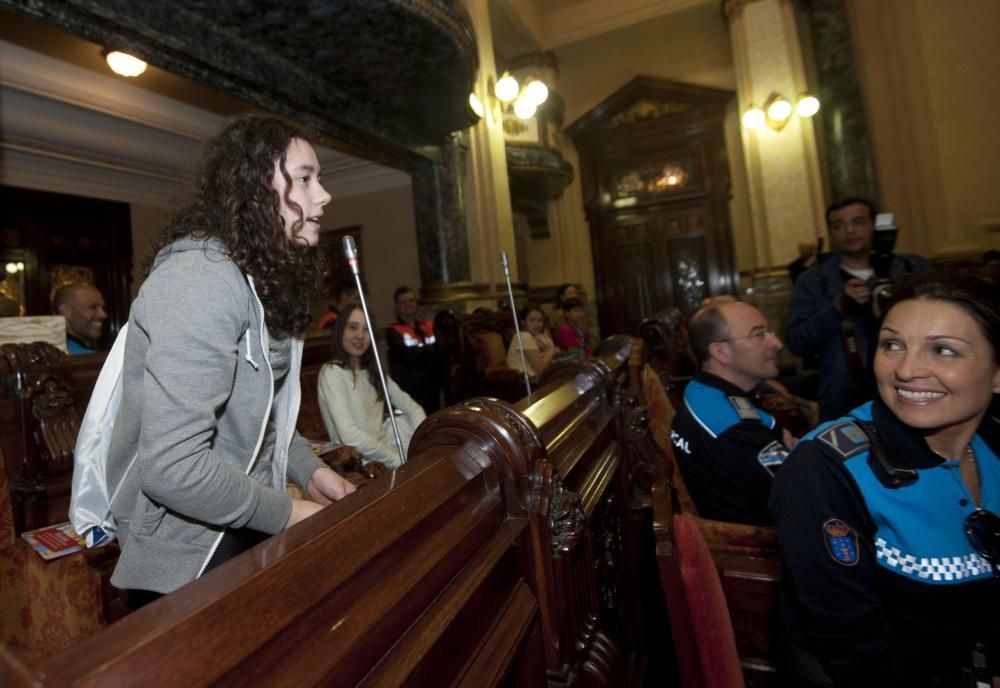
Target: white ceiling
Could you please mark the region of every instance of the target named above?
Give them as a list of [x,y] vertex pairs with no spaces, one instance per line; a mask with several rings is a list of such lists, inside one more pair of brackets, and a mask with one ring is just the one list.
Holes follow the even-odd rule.
[[[0,184],[163,207],[176,196],[197,157],[201,143],[221,128],[227,117],[160,94],[105,72],[100,72],[0,39]],[[327,186],[336,197],[345,197],[410,184],[410,175],[321,145],[316,148]]]

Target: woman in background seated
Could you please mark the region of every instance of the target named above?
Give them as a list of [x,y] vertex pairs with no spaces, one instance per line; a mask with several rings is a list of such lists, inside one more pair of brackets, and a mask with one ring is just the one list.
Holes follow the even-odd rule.
[[990,676],[1000,674],[1000,432],[1000,422],[987,411],[1000,388],[1000,292],[995,284],[939,270],[906,278],[889,305],[880,327],[873,366],[878,398],[853,410],[849,416],[820,426],[801,440],[776,478],[770,503],[783,553],[784,577],[779,613],[784,630],[779,652],[788,686],[969,686],[974,652],[993,662]]
[[[348,304],[337,319],[332,335],[331,344],[332,360],[321,369],[318,382],[318,393],[322,419],[332,442],[353,446],[365,462],[379,462],[391,470],[402,464],[388,416],[381,383],[378,379],[370,332],[361,307],[355,304]],[[405,453],[413,432],[426,416],[422,408],[392,380],[387,378],[392,405],[397,411],[396,421]]]
[[575,298],[579,298],[579,294],[575,285],[571,283],[564,283],[559,286],[556,292],[551,314],[552,318],[551,324],[554,329],[558,329],[564,323],[564,317],[563,304],[566,299]]
[[529,376],[538,376],[547,368],[559,353],[559,350],[549,336],[543,333],[545,322],[544,315],[538,306],[528,305],[521,309],[519,316],[521,330],[520,335],[520,342],[515,335],[508,350],[506,361],[508,367],[518,370],[525,370],[521,358],[521,352],[522,346]]
[[555,332],[555,343],[562,351],[576,355],[582,354],[588,356],[592,353],[591,349],[586,340],[586,313],[582,302],[579,298],[574,297],[563,300],[562,309],[565,321]]

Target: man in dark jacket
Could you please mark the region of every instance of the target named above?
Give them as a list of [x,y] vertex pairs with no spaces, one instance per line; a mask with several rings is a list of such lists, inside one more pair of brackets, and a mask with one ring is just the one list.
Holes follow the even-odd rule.
[[440,399],[442,367],[432,323],[417,319],[417,298],[415,292],[407,286],[400,286],[394,293],[397,320],[386,331],[391,376],[403,390],[422,406],[429,415],[440,408]]
[[803,273],[795,283],[790,303],[786,342],[790,350],[799,355],[818,354],[820,370],[818,401],[821,421],[837,418],[871,398],[867,367],[874,344],[877,317],[873,309],[872,284],[879,276],[894,279],[906,273],[924,271],[929,267],[925,258],[907,254],[892,254],[887,262],[888,275],[876,275],[872,252],[875,212],[871,203],[864,199],[848,198],[832,204],[825,213],[834,253]]

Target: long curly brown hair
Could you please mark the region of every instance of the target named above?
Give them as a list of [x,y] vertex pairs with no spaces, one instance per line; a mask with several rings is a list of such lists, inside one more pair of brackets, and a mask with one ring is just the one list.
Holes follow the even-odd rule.
[[[205,144],[190,196],[172,210],[152,255],[180,238],[215,238],[223,244],[227,254],[244,273],[253,277],[257,293],[264,306],[266,324],[272,336],[296,335],[304,331],[311,322],[310,303],[319,292],[324,265],[316,248],[293,244],[286,234],[280,212],[282,200],[300,216],[291,227],[293,237],[300,232],[305,223],[302,208],[288,197],[293,183],[285,167],[287,150],[293,139],[311,140],[305,129],[272,115],[252,113],[234,118],[223,130]],[[284,200],[272,186],[276,162],[285,180]]]

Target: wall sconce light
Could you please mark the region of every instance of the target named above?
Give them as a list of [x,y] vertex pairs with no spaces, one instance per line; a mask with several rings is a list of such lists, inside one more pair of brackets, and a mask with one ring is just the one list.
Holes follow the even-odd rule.
[[[534,116],[537,110],[548,98],[549,90],[545,83],[535,77],[529,77],[522,86],[517,80],[506,71],[494,85],[492,77],[488,81],[486,87],[487,99],[491,105],[498,106],[502,112],[512,113],[520,119],[527,120]],[[486,108],[482,100],[474,90],[469,94],[468,103],[470,110],[480,119],[484,119]]]
[[817,113],[820,107],[820,102],[816,97],[806,94],[802,95],[794,105],[778,93],[772,93],[762,108],[757,107],[752,105],[742,116],[742,125],[748,129],[757,129],[765,123],[775,131],[781,131],[790,120],[793,113],[803,118],[811,117]]
[[548,87],[540,80],[533,77],[528,77],[523,85],[506,71],[497,82],[494,88],[494,95],[501,104],[502,109],[511,108],[516,116],[521,119],[529,119],[534,116],[537,110],[548,98]]
[[106,61],[113,72],[121,76],[132,78],[140,75],[145,72],[148,65],[145,61],[123,52],[119,51],[105,51],[104,56]]
[[485,110],[482,102],[475,92],[470,92],[468,102],[470,110],[481,120],[485,115]]
[[8,262],[5,267],[7,273],[12,274],[16,274],[19,272],[23,272],[25,268],[23,261],[17,261],[15,262]]

